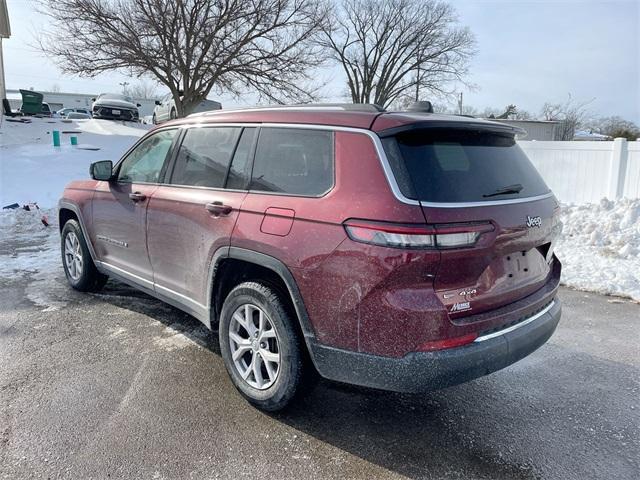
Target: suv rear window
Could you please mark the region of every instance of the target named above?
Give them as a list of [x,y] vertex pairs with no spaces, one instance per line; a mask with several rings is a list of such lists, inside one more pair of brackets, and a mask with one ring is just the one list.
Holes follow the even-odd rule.
[[332,187],[334,182],[333,165],[333,133],[329,131],[310,129],[282,128],[261,128],[257,144],[250,189],[254,190],[308,196],[319,196],[325,193]]
[[[549,193],[549,188],[511,135],[487,131],[446,129],[426,129],[400,133],[393,137],[383,138],[382,142],[398,185],[405,196],[412,199],[428,202],[442,202],[446,203],[488,201],[530,197]],[[511,186],[520,192],[498,193],[508,190]]]

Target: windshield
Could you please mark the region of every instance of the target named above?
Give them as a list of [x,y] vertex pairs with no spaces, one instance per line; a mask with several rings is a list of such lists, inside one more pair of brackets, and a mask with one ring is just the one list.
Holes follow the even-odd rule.
[[129,102],[129,103],[133,103],[132,97],[119,94],[104,93],[106,94],[101,94],[99,98],[103,99],[122,100]]
[[549,188],[511,135],[492,132],[449,129],[425,129],[403,133],[381,140],[401,191],[408,198],[431,202],[468,202],[500,200],[529,197],[549,193]]

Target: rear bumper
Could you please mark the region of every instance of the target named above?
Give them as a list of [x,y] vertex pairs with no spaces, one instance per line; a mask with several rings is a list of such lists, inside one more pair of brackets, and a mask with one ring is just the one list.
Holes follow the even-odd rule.
[[462,383],[488,374],[506,367],[527,356],[546,342],[554,332],[561,316],[561,304],[556,298],[549,308],[528,322],[523,321],[521,326],[493,334],[490,338],[461,347],[431,352],[413,352],[401,358],[384,357],[338,349],[315,343],[310,345],[315,366],[323,377],[331,380],[385,390],[416,393],[430,391]]

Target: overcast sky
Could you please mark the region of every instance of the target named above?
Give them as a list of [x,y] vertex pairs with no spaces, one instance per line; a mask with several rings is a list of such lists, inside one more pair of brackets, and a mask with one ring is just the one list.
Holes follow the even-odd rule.
[[[595,100],[589,105],[592,115],[619,115],[640,124],[640,0],[450,0],[459,13],[461,23],[469,27],[477,37],[478,54],[472,62],[470,81],[478,87],[475,91],[464,90],[465,103],[482,110],[486,107],[501,108],[512,103],[537,115],[545,101],[563,103],[569,93],[578,101]],[[7,87],[49,90],[55,83],[65,92],[95,93],[120,90],[118,83],[124,81],[136,81],[118,74],[103,75],[94,79],[63,76],[51,61],[30,47],[47,19],[34,12],[35,1],[27,0],[7,0],[13,36],[3,42]],[[325,92],[328,100],[339,100],[345,89],[340,70],[333,68],[325,72],[330,81]],[[226,108],[247,103],[224,95],[220,98]]]

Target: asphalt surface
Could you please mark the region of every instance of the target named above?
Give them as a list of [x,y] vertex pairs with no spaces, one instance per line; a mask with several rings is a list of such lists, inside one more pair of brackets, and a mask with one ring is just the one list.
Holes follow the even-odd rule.
[[185,314],[121,284],[110,282],[101,294],[79,294],[66,286],[61,269],[54,269],[46,276],[18,275],[0,278],[0,478],[185,478],[202,479],[227,478],[320,479],[324,478],[565,479],[638,479],[640,444],[639,366],[640,306],[623,300],[564,289],[559,294],[565,306],[560,326],[551,341],[525,360],[507,369],[458,387],[419,396],[375,392],[322,382],[291,410],[273,415],[262,413],[243,401],[229,380],[220,357],[216,336]]

